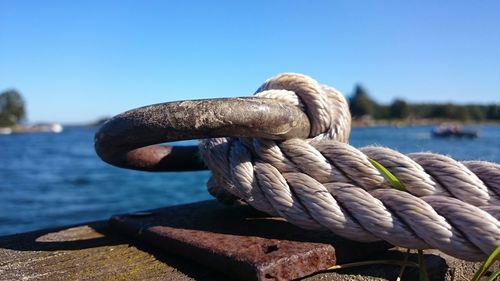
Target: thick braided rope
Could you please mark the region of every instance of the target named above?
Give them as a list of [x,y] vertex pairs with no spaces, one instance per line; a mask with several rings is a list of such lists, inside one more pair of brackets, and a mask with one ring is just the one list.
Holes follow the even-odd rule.
[[[201,154],[213,174],[208,184],[210,193],[223,200],[239,199],[268,214],[281,216],[294,224],[307,229],[327,229],[343,237],[364,242],[382,240],[397,246],[417,249],[436,248],[450,255],[467,260],[482,260],[500,244],[500,164],[477,161],[458,162],[446,156],[430,153],[415,153],[404,155],[388,148],[373,146],[357,149],[347,144],[350,127],[350,115],[346,101],[340,93],[332,88],[322,85],[307,76],[296,74],[281,74],[267,81],[258,89],[256,95],[263,98],[271,98],[283,103],[291,103],[303,109],[309,117],[311,124],[310,138],[276,141],[252,138],[220,138],[203,140],[200,144]],[[406,187],[406,192],[394,189],[368,159],[373,159],[389,170]]]

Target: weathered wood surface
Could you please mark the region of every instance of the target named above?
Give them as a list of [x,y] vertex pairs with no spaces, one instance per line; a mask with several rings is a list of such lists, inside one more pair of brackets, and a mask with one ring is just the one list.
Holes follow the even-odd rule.
[[[228,277],[184,258],[168,254],[158,249],[111,232],[106,221],[101,221],[81,225],[33,232],[9,236],[0,237],[0,280],[228,280]],[[433,254],[427,254],[425,258],[431,280],[469,280],[481,264],[467,262],[448,257],[437,252],[425,251]],[[340,270],[333,272],[317,274],[304,279],[309,281],[320,280],[395,280],[400,270],[399,266],[376,265]],[[365,259],[392,259],[403,260],[403,255],[397,249]],[[416,280],[417,270],[413,268],[408,268],[402,280]],[[416,255],[412,254],[411,259],[416,260]],[[497,262],[493,269],[499,266]]]
[[[52,230],[46,230],[0,238],[0,280],[161,280],[192,280],[189,276],[174,268],[184,268],[188,263],[166,256],[146,246],[133,244],[108,232],[107,222],[102,221],[79,226]],[[200,274],[191,276],[197,278],[212,274],[202,269],[196,272]]]

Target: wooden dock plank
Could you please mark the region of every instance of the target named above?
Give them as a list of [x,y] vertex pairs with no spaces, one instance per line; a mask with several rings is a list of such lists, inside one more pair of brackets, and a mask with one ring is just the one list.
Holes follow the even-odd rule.
[[[15,235],[0,237],[0,280],[188,280],[230,280],[227,276],[184,258],[168,254],[160,249],[112,232],[105,221],[99,221],[80,225],[36,231]],[[469,280],[481,264],[454,259],[436,251],[426,251],[425,259],[432,280]],[[375,265],[347,269],[333,272],[317,274],[303,279],[308,281],[327,280],[394,280],[400,270],[398,266]],[[392,250],[366,259],[393,259],[402,260],[402,254],[397,250]],[[403,280],[415,280],[417,270],[409,268]],[[500,267],[498,261],[492,269]],[[416,259],[416,255],[412,254],[411,259]]]
[[[57,229],[39,231],[4,237],[0,238],[0,280],[160,280],[190,280],[211,277],[216,280],[221,275],[179,258],[174,258],[146,245],[137,244],[110,233],[106,221],[101,221],[83,225]],[[189,276],[178,269],[183,269],[196,274]]]

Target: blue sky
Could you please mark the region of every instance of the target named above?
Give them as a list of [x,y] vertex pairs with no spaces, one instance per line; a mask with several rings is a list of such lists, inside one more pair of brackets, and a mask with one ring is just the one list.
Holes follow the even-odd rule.
[[350,95],[356,82],[362,84],[377,101],[387,103],[398,97],[414,102],[500,102],[500,1],[233,1],[110,1],[44,1],[0,0],[0,91],[11,88],[19,89],[27,103],[29,121],[83,122],[148,104],[183,99],[240,96],[250,95],[265,79],[282,72],[297,72],[309,75]]

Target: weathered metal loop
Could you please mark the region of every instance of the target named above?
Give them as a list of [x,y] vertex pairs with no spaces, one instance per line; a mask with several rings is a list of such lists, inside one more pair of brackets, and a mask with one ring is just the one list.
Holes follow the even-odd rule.
[[118,115],[106,122],[95,135],[95,149],[97,153],[105,162],[119,167],[138,170],[155,171],[185,171],[207,169],[197,155],[197,146],[187,146],[189,147],[160,145],[160,143],[184,140],[220,137],[254,137],[278,140],[282,140],[295,137],[304,138],[309,137],[310,127],[308,116],[296,106],[271,99],[252,97],[225,98],[171,102],[151,105],[131,110]]

